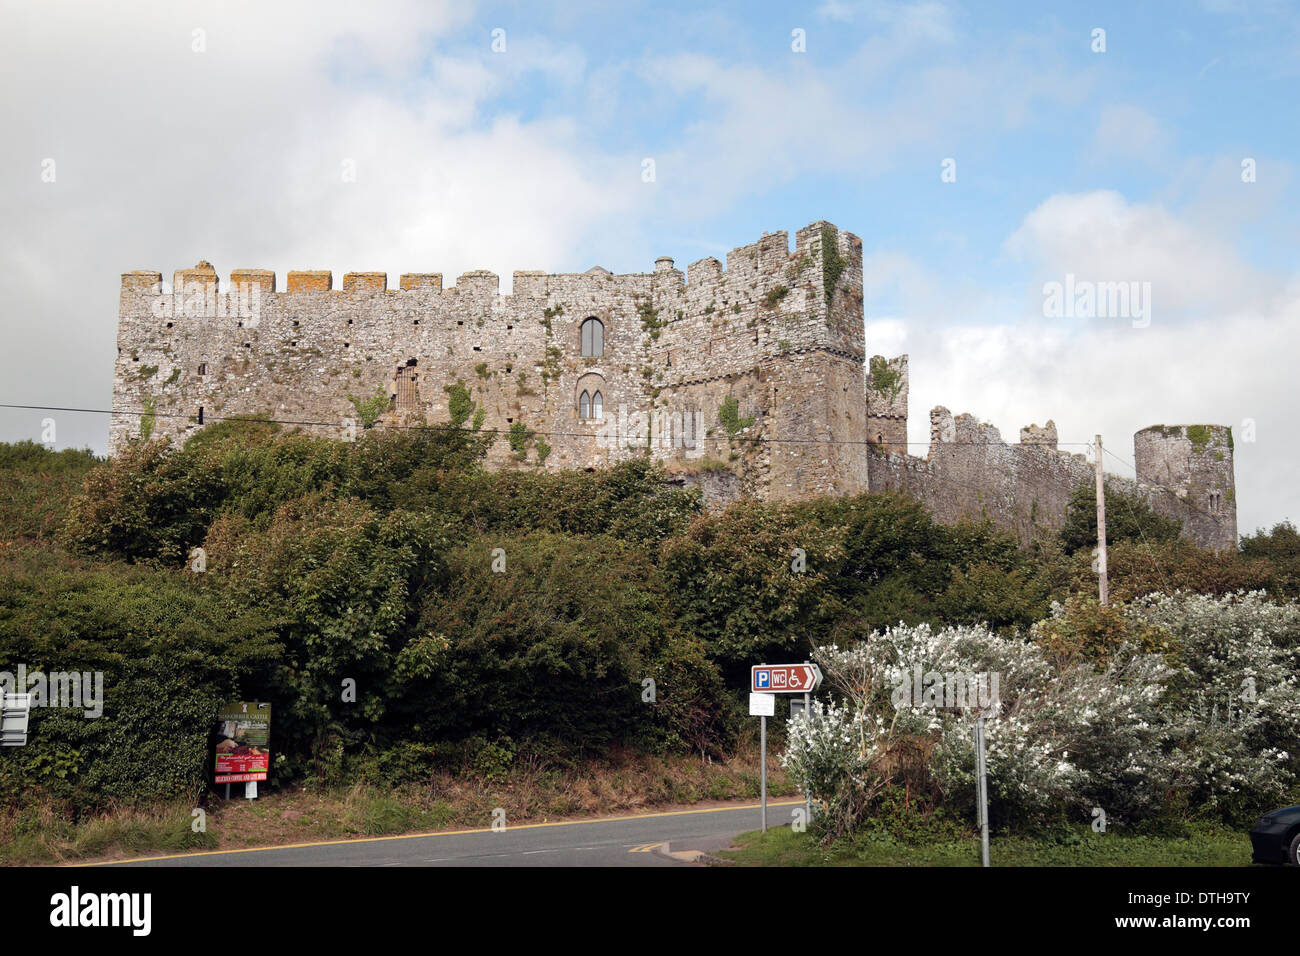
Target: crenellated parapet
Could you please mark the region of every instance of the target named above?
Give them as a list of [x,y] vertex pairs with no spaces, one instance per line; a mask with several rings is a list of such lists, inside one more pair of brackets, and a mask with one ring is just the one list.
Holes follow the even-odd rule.
[[[1083,455],[1060,452],[1054,423],[1021,429],[1019,444],[1007,444],[994,426],[940,407],[931,412],[931,442],[925,458],[908,455],[909,357],[865,356],[861,238],[820,220],[794,232],[776,231],[724,253],[720,248],[681,267],[669,256],[657,257],[648,271],[616,274],[597,264],[581,272],[514,271],[508,293],[493,270],[466,270],[444,285],[444,272],[403,272],[392,286],[387,271],[357,271],[293,270],[281,278],[268,269],[238,268],[224,280],[207,260],[173,272],[170,287],[158,271],[126,272],[121,280],[110,453],[143,434],[182,440],[210,422],[236,415],[268,415],[314,434],[343,438],[361,407],[382,406],[374,428],[447,423],[452,395],[470,398],[483,430],[501,436],[488,455],[495,468],[590,468],[645,455],[690,475],[692,467],[726,468],[732,492],[782,500],[895,488],[917,494],[942,520],[986,516],[1031,538],[1059,525],[1068,495],[1092,468]],[[1154,426],[1137,437],[1138,487],[1157,509],[1180,517],[1190,538],[1219,546],[1236,539],[1230,432],[1215,426]],[[521,425],[534,436],[522,455],[504,439]]]
[[[405,271],[394,285],[383,271],[305,270],[234,269],[227,280],[207,261],[176,271],[170,288],[158,272],[129,272],[122,277],[114,403],[124,412],[113,419],[110,450],[138,435],[144,410],[158,409],[150,434],[182,438],[221,416],[268,413],[324,435],[356,413],[350,398],[387,393],[392,404],[379,423],[439,422],[449,417],[447,387],[462,382],[484,413],[484,426],[506,432],[519,422],[554,435],[544,467],[587,467],[646,451],[640,437],[605,447],[596,440],[599,421],[587,418],[599,393],[601,408],[686,422],[707,415],[713,436],[699,436],[719,444],[718,410],[731,399],[753,428],[826,439],[845,426],[862,428],[861,241],[829,223],[816,222],[795,233],[773,232],[723,255],[707,255],[680,269],[672,257],[660,256],[647,272],[616,274],[598,265],[581,272],[515,271],[507,292],[493,270],[469,270],[444,283],[444,272]],[[799,495],[801,489],[840,490],[866,487],[860,442],[824,453],[793,444],[771,455],[744,445],[739,466],[752,470],[743,487]],[[602,350],[588,355],[583,329],[595,321]],[[651,453],[672,458],[686,452],[676,438]],[[802,395],[797,415],[785,397]],[[497,464],[514,467],[517,459],[508,453]],[[710,453],[728,454],[725,442]]]
[[[1021,429],[1019,444],[1005,443],[998,428],[969,414],[956,415],[940,405],[930,411],[931,443],[924,459],[903,454],[873,457],[868,470],[872,489],[904,491],[920,499],[942,520],[987,519],[1012,530],[1026,541],[1055,534],[1064,522],[1070,497],[1077,488],[1095,482],[1095,463],[1082,453],[1059,450],[1056,424],[1050,420],[1043,426],[1032,424]],[[1158,514],[1181,521],[1183,536],[1207,548],[1231,548],[1237,545],[1231,431],[1223,426],[1153,426],[1134,435],[1136,480],[1115,474],[1110,462],[1104,463],[1107,487],[1141,501]]]

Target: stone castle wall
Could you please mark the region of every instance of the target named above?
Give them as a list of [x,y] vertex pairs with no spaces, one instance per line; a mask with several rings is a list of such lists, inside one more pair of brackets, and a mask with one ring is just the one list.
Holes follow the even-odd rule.
[[[383,397],[379,427],[445,424],[451,419],[449,388],[463,383],[494,442],[488,457],[492,467],[555,470],[598,467],[648,453],[720,504],[743,494],[779,500],[897,488],[919,496],[941,520],[987,516],[1029,539],[1061,526],[1069,493],[1093,472],[1084,459],[1057,451],[1054,425],[1027,428],[1019,445],[1007,445],[993,427],[936,408],[928,457],[907,456],[908,357],[865,359],[862,241],[826,222],[815,222],[797,231],[793,250],[784,231],[730,251],[724,263],[708,256],[679,271],[670,257],[659,258],[652,272],[616,276],[598,267],[581,274],[514,273],[512,294],[502,295],[495,273],[470,271],[445,288],[440,273],[405,273],[394,290],[383,272],[348,272],[337,290],[328,271],[289,272],[284,292],[270,270],[236,269],[224,285],[208,263],[176,272],[169,291],[156,271],[122,275],[110,454],[144,431],[181,440],[208,423],[238,415],[267,416],[320,435],[347,438],[359,428],[355,398]],[[1231,433],[1218,426],[1157,426],[1137,436],[1138,489],[1158,511],[1184,519],[1186,535],[1205,545],[1231,546],[1236,540]],[[603,323],[603,354],[583,357],[580,328],[589,317]],[[601,416],[581,418],[578,399],[584,392],[604,399]],[[519,425],[532,434],[520,456],[507,437]]]
[[[1055,424],[1022,428],[1020,444],[1005,443],[997,428],[966,414],[956,416],[940,406],[931,411],[931,444],[926,458],[895,454],[873,454],[869,463],[869,482],[873,491],[901,490],[923,501],[941,522],[989,518],[1027,541],[1053,534],[1063,525],[1069,496],[1081,484],[1095,483],[1095,467],[1084,455],[1058,451]],[[1105,479],[1109,488],[1140,499],[1156,512],[1183,522],[1183,535],[1204,547],[1235,548],[1237,539],[1230,430],[1222,426],[1154,426],[1135,435],[1137,481],[1107,473]],[[1185,436],[1189,430],[1204,443],[1198,446]]]
[[[111,453],[120,449],[149,417],[153,435],[181,439],[209,422],[238,415],[269,415],[317,434],[340,437],[357,414],[349,395],[364,399],[378,391],[390,398],[383,425],[440,424],[450,419],[448,386],[463,382],[484,414],[482,427],[499,435],[488,460],[497,467],[591,468],[647,452],[685,465],[718,458],[738,473],[742,491],[776,498],[866,490],[866,452],[829,453],[816,442],[863,424],[862,242],[820,221],[798,231],[793,252],[783,231],[731,251],[726,264],[706,257],[682,272],[664,257],[650,273],[615,276],[598,267],[581,274],[514,273],[512,295],[502,295],[495,274],[471,271],[444,289],[440,273],[411,273],[389,290],[386,273],[349,272],[338,290],[328,272],[290,272],[287,291],[277,291],[273,272],[236,269],[227,288],[207,263],[175,273],[172,295],[163,295],[159,272],[126,273],[121,288]],[[542,462],[535,440],[520,460],[505,437],[518,421],[551,448]],[[580,325],[590,317],[603,323],[603,355],[582,357]],[[718,414],[729,397],[750,427],[732,436]],[[604,399],[601,418],[580,418],[578,397],[585,391]],[[743,439],[773,433],[806,442],[777,448]]]

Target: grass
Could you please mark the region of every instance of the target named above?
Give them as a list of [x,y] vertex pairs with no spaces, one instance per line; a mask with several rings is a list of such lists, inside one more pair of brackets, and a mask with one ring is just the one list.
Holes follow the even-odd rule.
[[[1123,835],[1115,833],[1097,834],[1085,826],[1057,837],[997,836],[990,839],[990,860],[992,866],[1093,866],[1230,867],[1251,865],[1251,850],[1248,833],[1219,826],[1192,825],[1183,836]],[[755,830],[738,836],[735,848],[714,854],[745,866],[979,866],[980,850],[978,836],[930,843],[902,841],[886,833],[874,833],[827,848],[821,846],[812,832],[795,833],[787,826],[769,830],[766,836]]]
[[145,853],[179,853],[216,848],[216,839],[213,833],[193,830],[192,808],[177,803],[145,809],[127,808],[90,818],[78,824],[70,823],[48,805],[5,814],[8,836],[0,845],[0,860],[6,864],[29,865],[99,857],[108,854],[127,856]]
[[[493,811],[501,807],[512,824],[641,812],[758,797],[759,788],[757,747],[726,761],[702,761],[696,756],[653,756],[624,751],[572,770],[518,767],[498,780],[440,771],[424,781],[391,785],[367,779],[333,789],[300,785],[282,790],[263,790],[258,800],[207,798],[203,831],[195,833],[193,806],[175,802],[143,807],[115,807],[73,823],[52,804],[0,809],[0,864],[32,865],[372,837],[451,829],[477,829],[490,825]],[[777,767],[769,766],[769,794],[773,799],[794,794],[794,788]]]

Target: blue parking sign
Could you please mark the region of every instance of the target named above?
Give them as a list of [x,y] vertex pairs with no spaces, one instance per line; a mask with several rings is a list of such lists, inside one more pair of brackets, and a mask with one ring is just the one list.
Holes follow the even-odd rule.
[[755,676],[755,686],[761,689],[770,687],[771,672],[767,670],[757,670]]

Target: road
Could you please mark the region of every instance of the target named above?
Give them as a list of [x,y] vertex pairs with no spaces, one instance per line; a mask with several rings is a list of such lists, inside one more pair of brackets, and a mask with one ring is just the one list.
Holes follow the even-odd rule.
[[[580,821],[507,826],[499,832],[490,829],[291,845],[283,847],[184,854],[99,864],[118,866],[346,866],[369,867],[430,866],[672,866],[697,865],[698,854],[726,847],[736,834],[760,827],[760,809],[756,803],[665,813],[654,813]],[[790,807],[802,806],[802,801],[769,802],[769,828],[790,823]]]

